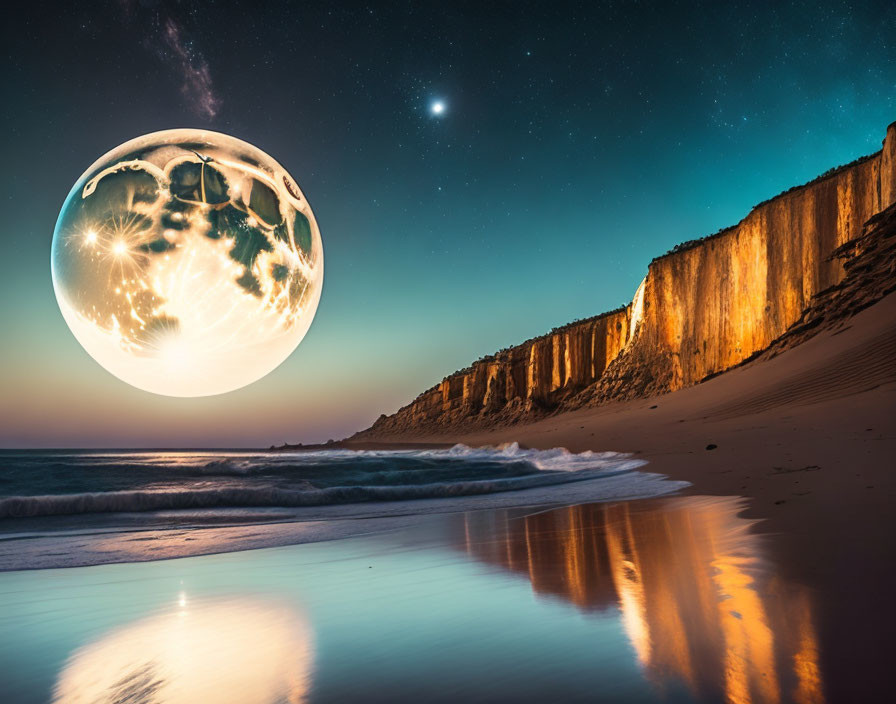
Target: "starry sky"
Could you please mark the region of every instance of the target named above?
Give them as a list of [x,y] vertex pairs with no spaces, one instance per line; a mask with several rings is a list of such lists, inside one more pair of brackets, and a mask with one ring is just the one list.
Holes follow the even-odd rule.
[[[896,119],[896,2],[513,2],[253,3],[132,1],[83,3],[22,3],[3,25],[3,131],[5,220],[0,230],[0,447],[227,447],[322,441],[358,430],[482,355],[629,301],[652,258],[676,244],[738,222],[754,204],[880,147],[887,124]],[[56,307],[48,258],[55,219],[72,184],[99,155],[138,134],[174,127],[202,127],[230,133],[267,151],[296,177],[314,209],[325,245],[325,284],[318,314],[305,340],[285,363],[259,382],[227,395],[194,399],[163,398],[130,387],[98,367],[72,336]]]

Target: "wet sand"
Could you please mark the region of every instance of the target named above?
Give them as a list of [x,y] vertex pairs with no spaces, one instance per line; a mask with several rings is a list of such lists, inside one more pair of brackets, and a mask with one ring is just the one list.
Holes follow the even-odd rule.
[[733,498],[685,496],[539,510],[513,509],[430,515],[410,529],[345,540],[154,562],[0,574],[0,629],[17,637],[0,640],[0,666],[6,695],[20,704],[55,701],[212,701],[245,704],[279,701],[673,702],[816,702],[843,685],[844,673],[824,657],[852,645],[824,642],[817,632],[831,599],[783,576],[763,540],[739,514],[743,501]]

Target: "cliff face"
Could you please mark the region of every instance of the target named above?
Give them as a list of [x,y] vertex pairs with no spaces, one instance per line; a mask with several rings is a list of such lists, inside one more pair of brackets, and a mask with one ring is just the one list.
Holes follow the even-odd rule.
[[841,282],[846,271],[834,252],[861,236],[866,222],[896,202],[896,125],[890,124],[882,150],[756,206],[739,224],[706,239],[684,245],[653,261],[632,303],[625,308],[559,328],[546,335],[501,352],[452,375],[391,416],[381,416],[369,431],[375,435],[512,421],[553,410],[665,392],[688,386],[737,364],[767,347],[798,320],[815,295]]
[[[739,224],[722,235],[686,250],[657,259],[650,265],[645,292],[644,318],[638,343],[647,358],[666,358],[671,364],[670,390],[694,384],[708,375],[730,367],[768,345],[798,318],[815,294],[839,281],[843,275],[842,265],[829,257],[835,249],[860,235],[864,223],[893,201],[882,201],[881,156],[854,165],[816,183],[780,196],[756,208]],[[891,142],[896,135],[896,129],[890,131]]]
[[471,367],[451,375],[390,417],[382,416],[374,427],[378,430],[399,430],[411,427],[425,427],[451,425],[476,417],[489,416],[492,420],[513,419],[523,414],[551,407],[597,381],[627,343],[629,336],[630,306],[622,309],[571,324],[547,334],[475,362]]

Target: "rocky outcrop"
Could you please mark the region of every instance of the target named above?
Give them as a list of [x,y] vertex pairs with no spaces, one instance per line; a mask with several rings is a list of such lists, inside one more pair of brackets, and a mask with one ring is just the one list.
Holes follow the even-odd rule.
[[867,222],[862,236],[836,249],[832,256],[843,263],[845,275],[842,280],[817,294],[795,323],[788,330],[765,349],[747,360],[771,358],[806,341],[820,332],[842,326],[846,320],[896,291],[896,203]]
[[469,367],[451,375],[390,417],[381,416],[374,429],[395,431],[405,428],[455,425],[476,417],[493,422],[511,420],[528,413],[536,413],[557,407],[563,401],[597,381],[627,343],[630,330],[630,307],[626,307],[558,328],[545,335],[479,360]]
[[896,125],[890,124],[881,151],[838,168],[755,207],[740,223],[704,239],[689,242],[652,261],[631,305],[558,328],[546,335],[502,351],[448,377],[391,416],[381,416],[373,426],[356,438],[510,422],[551,412],[615,400],[652,395],[687,387],[736,365],[768,347],[801,319],[815,296],[842,283],[846,273],[841,254],[863,238],[877,230],[864,231],[866,224],[896,202]]

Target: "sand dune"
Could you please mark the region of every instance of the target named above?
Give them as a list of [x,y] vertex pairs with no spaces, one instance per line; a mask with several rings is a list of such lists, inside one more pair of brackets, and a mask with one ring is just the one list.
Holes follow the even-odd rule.
[[886,330],[876,337],[855,346],[803,372],[794,374],[788,379],[772,388],[744,396],[709,409],[708,415],[718,419],[729,418],[763,412],[782,406],[812,404],[874,389],[896,379],[896,328]]

